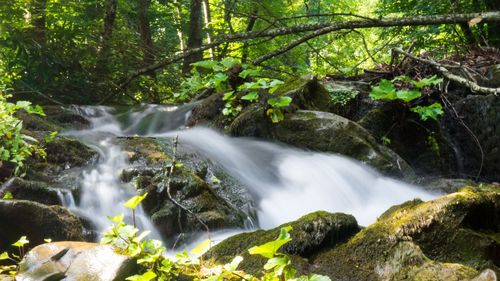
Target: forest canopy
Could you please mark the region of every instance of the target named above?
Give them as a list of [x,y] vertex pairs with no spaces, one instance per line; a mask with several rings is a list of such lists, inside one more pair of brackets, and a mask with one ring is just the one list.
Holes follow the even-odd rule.
[[431,53],[433,57],[442,58],[476,47],[500,46],[499,24],[500,20],[499,3],[494,0],[439,0],[431,2],[423,0],[402,1],[382,0],[275,0],[271,1],[251,0],[131,0],[88,0],[72,1],[50,0],[12,0],[0,2],[0,91],[11,94],[18,100],[26,99],[40,103],[84,104],[109,103],[123,104],[140,103],[173,103],[187,100],[178,94],[183,82],[190,75],[191,63],[203,60],[219,61],[225,58],[233,58],[241,63],[258,65],[265,76],[283,80],[309,72],[319,76],[332,75],[356,75],[390,61],[392,48],[411,49],[414,54]]

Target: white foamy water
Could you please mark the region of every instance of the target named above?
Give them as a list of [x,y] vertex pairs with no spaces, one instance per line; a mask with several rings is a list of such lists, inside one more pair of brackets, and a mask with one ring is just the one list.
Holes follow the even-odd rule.
[[[77,206],[73,201],[71,208],[90,220],[102,231],[110,225],[107,216],[131,212],[121,205],[135,193],[133,187],[120,181],[119,176],[122,170],[129,167],[126,155],[116,141],[117,136],[138,135],[153,136],[159,138],[171,138],[178,135],[180,145],[186,146],[224,168],[230,174],[248,188],[257,205],[258,223],[260,228],[271,228],[314,211],[323,210],[333,212],[342,212],[354,215],[361,225],[367,225],[375,221],[380,214],[391,206],[416,198],[427,200],[437,196],[420,188],[381,175],[366,165],[339,155],[325,153],[309,152],[273,143],[243,138],[229,138],[209,128],[194,128],[181,130],[192,106],[177,107],[145,106],[122,114],[115,113],[110,107],[78,107],[79,112],[91,121],[91,128],[67,133],[78,137],[97,150],[100,156],[97,164],[83,174],[82,182],[81,199]],[[140,228],[154,230],[153,226],[140,207],[137,211]],[[217,240],[242,230],[214,232]],[[72,201],[65,196],[66,203]]]

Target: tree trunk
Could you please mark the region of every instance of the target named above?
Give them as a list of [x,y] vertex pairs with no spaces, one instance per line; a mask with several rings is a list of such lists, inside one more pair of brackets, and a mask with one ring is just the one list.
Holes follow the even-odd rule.
[[[202,0],[191,0],[190,9],[190,15],[189,30],[187,46],[187,50],[199,49],[202,45]],[[188,73],[191,69],[191,63],[202,60],[203,58],[203,51],[199,51],[191,52],[185,57],[184,62],[183,69],[183,73]]]
[[97,73],[107,74],[107,71],[111,49],[110,42],[113,30],[113,28],[116,16],[117,4],[117,0],[106,0],[104,8],[105,8],[105,11],[103,29],[100,42],[101,48],[99,54],[99,56],[96,67]]
[[29,28],[30,37],[37,43],[42,46],[46,44],[46,8],[47,0],[31,0],[28,5],[29,5],[27,12],[26,17],[30,24],[30,30]]
[[[138,12],[139,30],[141,41],[141,45],[143,52],[143,58],[142,62],[144,68],[154,64],[155,58],[155,50],[152,38],[148,13],[151,1],[149,0],[138,0]],[[159,96],[157,91],[153,89],[149,89],[151,90],[146,90],[149,97],[149,102],[156,103],[160,102]],[[148,75],[153,79],[156,79],[155,71],[151,71]]]
[[[259,10],[254,10],[251,15],[250,17],[247,25],[246,32],[248,32],[252,31],[255,25],[257,19],[258,11]],[[242,57],[241,61],[242,63],[246,63],[248,59],[248,42],[245,42],[242,49]]]
[[[202,5],[203,3],[204,19],[205,27],[207,40],[207,44],[211,44],[212,43],[211,20],[211,13],[209,4],[209,0],[203,0]],[[213,48],[209,49],[210,58],[214,60],[214,52]]]
[[174,8],[175,12],[174,20],[176,27],[176,31],[179,42],[179,47],[182,52],[185,50],[185,43],[184,34],[182,30],[182,16],[181,3],[178,1],[173,1]]
[[[500,47],[500,23],[498,22],[492,22],[488,24],[488,38],[489,44],[496,47]],[[485,0],[485,4],[487,9],[490,11],[500,11],[500,1],[496,0]]]

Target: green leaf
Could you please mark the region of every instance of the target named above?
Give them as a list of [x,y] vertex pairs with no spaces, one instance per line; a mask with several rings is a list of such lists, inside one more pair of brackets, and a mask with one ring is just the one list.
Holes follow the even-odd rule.
[[217,67],[218,62],[216,61],[209,60],[205,60],[203,61],[199,61],[191,64],[192,66],[197,67],[198,67],[206,69],[213,69],[216,65]]
[[281,96],[283,97],[276,98],[272,98],[267,101],[267,103],[273,107],[277,107],[279,108],[289,106],[292,101],[292,98],[287,96]]
[[437,85],[443,82],[443,78],[439,78],[435,75],[432,76],[427,78],[424,78],[418,81],[414,81],[414,83],[413,83],[416,88],[420,89],[424,87],[433,85]]
[[270,117],[272,122],[274,123],[278,123],[284,119],[284,118],[283,114],[279,108],[275,108],[273,109],[268,109],[266,113]]
[[239,75],[240,77],[245,79],[249,76],[254,77],[252,76],[256,76],[260,74],[260,70],[258,69],[248,68],[250,69],[246,69],[239,73]]
[[18,247],[22,247],[27,244],[30,242],[28,241],[26,236],[22,236],[19,240],[12,244],[12,246]]
[[223,96],[223,100],[225,101],[232,100],[232,97],[234,100],[233,96],[234,98],[234,91],[232,91],[225,93]]
[[391,81],[384,79],[383,80],[382,79],[378,85],[378,86],[373,87],[369,95],[373,100],[383,100],[381,99],[393,100],[397,98],[396,91],[396,89],[394,85]]
[[126,278],[126,280],[133,281],[148,281],[153,280],[157,276],[154,272],[150,271],[147,271],[147,272],[141,275],[134,275]]
[[4,195],[2,199],[7,200],[9,200],[14,199],[14,198],[11,192],[7,191]]
[[424,121],[428,120],[430,118],[437,120],[437,118],[444,114],[441,104],[440,104],[436,102],[428,106],[418,106],[411,108],[411,112],[412,111],[420,115],[420,118]]
[[402,100],[406,102],[409,102],[417,98],[421,97],[421,95],[420,91],[404,89],[397,91],[396,96],[397,94],[397,98]]
[[279,237],[275,240],[261,245],[260,246],[256,246],[249,249],[248,252],[253,255],[260,255],[269,259],[274,257],[280,247],[287,243],[291,240],[289,232],[292,228],[291,226],[286,226],[288,227],[283,227],[281,228]]
[[270,270],[276,267],[283,267],[289,264],[290,261],[289,260],[286,256],[280,256],[278,257],[270,258],[264,266],[263,268],[266,270]]
[[135,209],[146,197],[148,193],[147,192],[142,195],[137,195],[131,198],[125,203],[123,205],[128,208],[133,209]]
[[10,258],[7,252],[2,252],[4,253],[0,254],[0,260],[3,260],[10,259]]
[[20,108],[25,108],[30,106],[31,104],[31,102],[27,101],[18,101],[16,104],[17,107]]
[[254,101],[258,100],[259,96],[257,92],[251,92],[241,97],[242,100]]
[[232,66],[240,63],[240,61],[234,58],[230,57],[225,57],[227,58],[222,59],[220,63],[227,69],[231,68]]

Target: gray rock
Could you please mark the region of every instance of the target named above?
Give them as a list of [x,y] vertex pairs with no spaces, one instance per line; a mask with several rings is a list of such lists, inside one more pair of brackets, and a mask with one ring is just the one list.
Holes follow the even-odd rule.
[[20,268],[15,280],[22,281],[54,281],[58,280],[77,281],[82,280],[105,281],[120,281],[138,272],[138,268],[135,260],[127,256],[121,255],[116,253],[112,246],[92,243],[63,241],[65,242],[59,242],[44,244],[34,248],[24,257],[20,264]]

